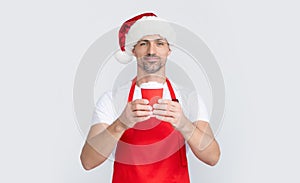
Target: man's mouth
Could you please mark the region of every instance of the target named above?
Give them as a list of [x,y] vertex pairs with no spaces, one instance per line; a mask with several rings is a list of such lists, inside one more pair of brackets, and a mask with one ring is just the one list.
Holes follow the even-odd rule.
[[160,57],[154,56],[146,56],[145,55],[144,60],[150,62],[155,62],[160,60]]

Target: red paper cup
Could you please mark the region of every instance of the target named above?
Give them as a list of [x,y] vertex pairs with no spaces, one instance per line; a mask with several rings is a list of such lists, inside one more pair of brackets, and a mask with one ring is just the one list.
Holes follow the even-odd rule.
[[163,88],[156,88],[152,89],[148,88],[141,88],[142,98],[145,99],[149,100],[149,105],[154,106],[152,105],[158,102],[158,99],[162,98],[163,92]]

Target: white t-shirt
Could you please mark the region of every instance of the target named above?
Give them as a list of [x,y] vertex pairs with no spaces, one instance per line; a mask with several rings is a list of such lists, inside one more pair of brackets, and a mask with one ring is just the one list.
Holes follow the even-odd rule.
[[[112,123],[121,115],[127,102],[128,97],[131,85],[131,82],[129,82],[115,90],[105,92],[98,100],[95,106],[91,122],[92,122],[91,126],[98,123],[105,123],[110,125]],[[184,113],[187,117],[192,122],[200,120],[204,121],[209,122],[209,118],[206,107],[200,95],[194,91],[190,91],[186,89],[176,85],[171,81],[170,81],[176,96],[176,97],[181,105]],[[170,92],[168,88],[167,83],[164,83],[163,94],[163,99],[171,99]],[[141,99],[141,88],[136,85],[134,93],[133,100],[137,99]]]

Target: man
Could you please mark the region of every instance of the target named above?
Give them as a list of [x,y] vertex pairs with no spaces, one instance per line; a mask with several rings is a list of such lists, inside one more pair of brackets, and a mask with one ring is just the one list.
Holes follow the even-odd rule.
[[[197,112],[192,122],[185,114],[183,110],[187,107],[182,106],[182,98],[178,89],[173,83],[169,81],[165,74],[167,57],[172,53],[168,43],[173,42],[174,36],[171,26],[166,22],[161,20],[154,13],[145,13],[134,17],[123,24],[120,29],[119,34],[119,42],[121,51],[115,56],[121,62],[125,63],[131,60],[131,54],[137,59],[137,76],[132,81],[128,90],[128,102],[121,113],[116,115],[113,111],[113,98],[111,92],[107,92],[98,100],[93,119],[94,123],[91,128],[81,154],[81,161],[84,168],[89,170],[102,164],[113,151],[115,148],[115,157],[113,179],[113,183],[128,182],[177,182],[184,183],[189,182],[189,178],[186,154],[186,143],[200,161],[212,166],[218,162],[220,154],[219,146],[214,137],[208,121],[208,117],[202,117],[206,115],[202,104],[194,107],[201,112]],[[149,105],[149,101],[141,98],[140,84],[154,82],[163,84],[164,95],[154,106]],[[127,50],[132,48],[131,52]]]

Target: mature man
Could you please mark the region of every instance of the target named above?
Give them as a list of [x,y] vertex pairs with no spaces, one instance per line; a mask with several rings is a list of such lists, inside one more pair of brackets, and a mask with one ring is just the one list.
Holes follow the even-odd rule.
[[[128,182],[177,182],[184,183],[189,182],[189,176],[186,155],[186,143],[196,157],[203,162],[209,165],[214,165],[218,162],[220,154],[219,146],[214,137],[208,121],[208,119],[204,104],[199,99],[193,119],[189,119],[184,113],[185,106],[181,105],[182,95],[174,83],[167,78],[165,74],[167,58],[172,52],[168,44],[174,40],[174,32],[171,26],[167,22],[160,19],[153,13],[144,13],[126,21],[120,28],[119,35],[120,52],[115,56],[118,60],[124,63],[130,61],[132,55],[137,59],[137,74],[128,87],[128,101],[123,110],[119,115],[114,112],[112,92],[107,92],[98,100],[93,117],[93,123],[81,154],[81,161],[84,168],[88,170],[98,166],[103,163],[115,148],[115,157],[113,177],[113,183]],[[142,99],[140,86],[144,83],[150,83],[153,82],[163,84],[164,95],[155,105],[150,105],[148,100]]]

